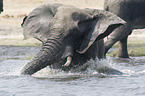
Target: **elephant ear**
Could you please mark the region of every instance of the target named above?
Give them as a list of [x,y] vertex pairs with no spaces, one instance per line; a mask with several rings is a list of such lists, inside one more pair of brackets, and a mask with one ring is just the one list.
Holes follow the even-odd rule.
[[49,35],[48,30],[49,24],[51,20],[57,12],[58,7],[62,6],[62,4],[57,4],[53,3],[55,4],[45,4],[38,7],[33,10],[29,15],[24,18],[22,23],[21,25],[23,28],[23,34],[25,39],[31,38],[32,37],[37,39],[44,43],[45,40],[46,42],[47,37],[45,37]]
[[100,41],[98,40],[102,39],[107,36],[118,27],[121,25],[125,24],[126,22],[117,16],[109,12],[101,10],[95,10],[87,9],[86,13],[87,12],[89,12],[89,14],[93,15],[93,19],[88,21],[86,19],[83,24],[83,22],[79,23],[81,24],[80,26],[87,22],[90,22],[89,26],[90,25],[89,27],[88,25],[89,29],[86,33],[82,42],[78,50],[76,51],[82,54],[86,52],[91,45],[95,42]]

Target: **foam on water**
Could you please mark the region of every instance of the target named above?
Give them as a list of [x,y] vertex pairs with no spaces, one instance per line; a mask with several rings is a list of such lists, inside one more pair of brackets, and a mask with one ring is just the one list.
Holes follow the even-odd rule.
[[100,61],[97,57],[95,60],[91,59],[86,63],[89,65],[90,65],[88,69],[86,69],[90,71],[89,72],[93,71],[97,71],[99,69],[107,67],[110,68],[112,67],[112,64],[107,61],[109,60],[105,59],[100,59]]
[[12,70],[8,71],[0,72],[0,78],[12,78],[21,77],[20,70]]
[[[102,73],[98,73],[98,71],[97,70],[101,68],[106,68],[104,67],[112,68],[116,69],[126,74],[122,75],[124,76],[130,76],[134,75],[145,74],[145,70],[143,70],[135,71],[130,69],[126,69],[126,65],[125,68],[123,65],[123,67],[119,65],[117,64],[119,63],[116,63],[112,62],[112,58],[102,59],[100,60],[96,58],[95,60],[92,59],[90,60],[86,63],[88,67],[87,66],[87,70],[82,72],[83,71],[77,72],[79,71],[75,72],[66,72],[61,70],[51,69],[48,67],[45,68],[41,70],[33,75],[32,75],[33,77],[42,78],[60,78],[77,77],[83,77],[90,76],[88,77],[95,76],[100,77],[104,76],[107,77],[108,75]],[[2,66],[2,63],[0,67],[2,70],[0,72],[0,78],[7,77],[17,77],[21,76],[20,72],[23,67],[28,61],[27,62],[16,60],[18,61],[11,60],[11,64],[4,63]],[[25,62],[22,64],[20,63]],[[19,63],[17,64],[15,64],[15,63]],[[8,63],[10,62],[9,60]],[[13,61],[14,63],[13,65]]]
[[93,59],[90,60],[86,63],[88,67],[87,66],[87,70],[82,72],[83,71],[77,72],[79,71],[75,72],[73,72],[69,71],[71,72],[66,72],[61,70],[51,69],[48,67],[45,68],[39,71],[33,75],[34,77],[43,78],[61,78],[72,77],[76,76],[77,77],[94,76],[100,76],[98,77],[103,76],[107,76],[107,75],[102,73],[98,73],[98,72],[97,70],[101,68],[106,68],[104,67],[112,68],[112,64],[110,63],[109,63],[108,59],[103,59],[99,60],[97,57],[94,61]]

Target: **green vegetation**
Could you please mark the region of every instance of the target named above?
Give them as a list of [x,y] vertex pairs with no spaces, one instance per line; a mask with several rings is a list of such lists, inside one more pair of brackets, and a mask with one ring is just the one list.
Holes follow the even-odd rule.
[[36,55],[31,55],[25,58],[22,59],[24,60],[30,60]]
[[[130,37],[128,40],[128,50],[129,56],[134,57],[141,56],[145,56],[145,40],[144,42],[145,39],[142,37]],[[108,53],[107,52],[107,56],[116,57],[118,57],[118,49],[113,51],[112,51]],[[117,42],[112,48],[119,48],[117,47],[119,46]]]
[[41,42],[33,38],[32,38],[25,40],[21,38],[4,38],[0,39],[0,46],[22,46],[31,47],[40,46],[43,44]]
[[9,58],[0,58],[0,60],[30,60],[36,55],[31,55],[25,58],[16,58],[18,57],[11,58],[13,57]]
[[[144,56],[145,56],[145,47],[140,47],[138,48],[128,49],[129,56],[133,57]],[[107,56],[116,57],[118,57],[118,50],[114,50],[114,51],[107,53]]]
[[129,55],[133,57],[140,56],[145,56],[145,47],[141,48],[139,48],[129,49]]

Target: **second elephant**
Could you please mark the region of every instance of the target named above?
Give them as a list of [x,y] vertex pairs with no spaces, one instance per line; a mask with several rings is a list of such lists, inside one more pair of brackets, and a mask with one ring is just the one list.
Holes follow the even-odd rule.
[[[101,10],[91,9],[80,9],[69,5],[55,4],[44,4],[33,10],[29,15],[25,17],[23,22],[22,24],[24,31],[24,37],[26,38],[33,37],[39,40],[43,43],[42,48],[38,54],[27,64],[24,67],[21,72],[21,74],[30,75],[31,75],[43,68],[49,65],[50,65],[55,69],[61,69],[67,71],[69,71],[77,68],[84,65],[90,58],[95,59],[96,57],[101,58],[105,57],[104,56],[104,43],[103,38],[108,35],[116,28],[125,23],[124,21],[112,13]],[[107,72],[113,73],[113,72],[117,74],[122,74],[121,72],[110,68],[111,69]],[[105,73],[104,69],[103,71],[99,70],[101,72]],[[109,68],[105,68],[105,70],[108,70]]]
[[129,57],[127,49],[127,41],[128,35],[130,35],[131,34],[133,29],[140,29],[145,28],[145,11],[144,13],[145,7],[145,0],[105,0],[104,9],[107,11],[109,11],[115,14],[127,22],[127,24],[119,27],[120,28],[115,29],[115,31],[111,33],[111,34],[108,39],[105,43],[105,53],[107,53],[110,48],[118,41],[119,41],[119,57],[122,58],[129,58]]

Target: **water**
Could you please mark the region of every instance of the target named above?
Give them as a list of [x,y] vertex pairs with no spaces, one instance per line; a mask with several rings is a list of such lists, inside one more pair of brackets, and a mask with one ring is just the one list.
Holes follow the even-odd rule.
[[[22,58],[29,54],[17,54],[16,57],[9,54],[7,54],[9,59],[6,59],[7,56],[1,56],[0,61],[0,96],[145,96],[145,82],[144,84],[145,78],[145,57],[136,57],[129,59],[122,59],[107,57],[107,59],[99,62],[97,61],[90,60],[88,63],[92,64],[90,68],[85,72],[72,73],[70,72],[67,73],[62,71],[56,70],[51,70],[48,68],[46,68],[37,73],[32,76],[24,76],[20,75],[20,72],[21,68],[30,60],[23,60]],[[121,71],[125,73],[124,75],[120,76],[107,75],[98,73],[97,72],[95,68],[93,68],[97,63],[101,63],[105,66],[112,66],[112,67]],[[32,49],[28,48],[24,48],[30,51]],[[32,50],[34,50],[33,47]]]

